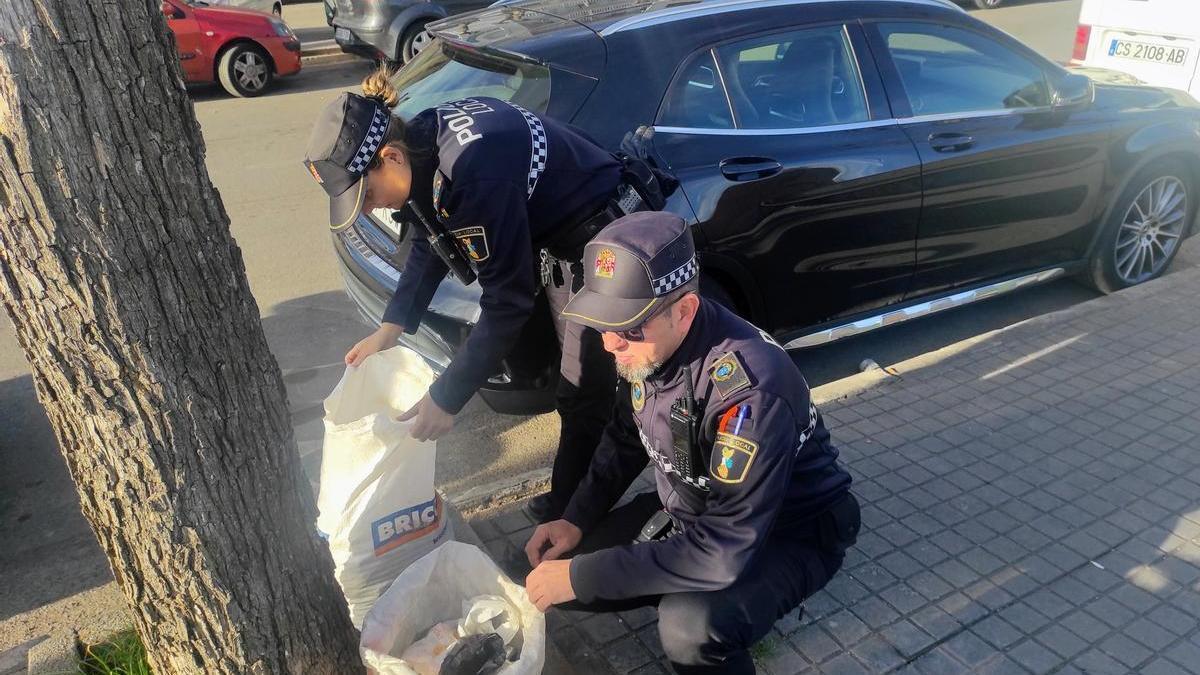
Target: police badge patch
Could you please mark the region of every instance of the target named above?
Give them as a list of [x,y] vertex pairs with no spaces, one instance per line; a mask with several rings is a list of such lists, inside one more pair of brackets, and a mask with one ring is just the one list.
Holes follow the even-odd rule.
[[731,395],[750,386],[751,382],[743,365],[735,352],[728,352],[711,365],[711,378],[718,393],[723,400]]
[[484,228],[476,226],[454,230],[450,233],[461,242],[471,260],[478,263],[487,260],[490,254]]
[[444,174],[440,171],[436,171],[432,183],[432,202],[436,211],[441,210],[440,203],[440,197],[442,196],[445,180]]
[[632,382],[630,387],[632,407],[635,412],[641,412],[644,406],[645,400],[645,395],[643,383],[639,381],[637,382]]
[[721,482],[728,484],[737,484],[744,480],[752,463],[758,449],[757,443],[735,435],[721,432],[717,434],[710,460],[709,470],[712,477]]

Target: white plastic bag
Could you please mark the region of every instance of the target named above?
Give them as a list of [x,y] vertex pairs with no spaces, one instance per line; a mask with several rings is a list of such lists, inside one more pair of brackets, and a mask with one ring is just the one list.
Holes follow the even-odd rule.
[[408,565],[453,536],[434,487],[435,443],[414,440],[409,433],[410,422],[400,423],[394,419],[421,400],[435,376],[418,354],[404,347],[396,347],[369,356],[357,367],[349,368],[325,402],[325,429],[318,508],[317,528],[327,536],[335,565],[335,575],[345,594],[353,623],[359,627],[373,603]]
[[464,617],[464,603],[482,595],[500,596],[517,611],[520,622],[521,655],[517,661],[506,663],[496,675],[540,675],[545,657],[545,618],[529,601],[524,589],[510,581],[487,555],[474,546],[457,542],[448,542],[408,567],[375,604],[363,623],[360,648],[364,663],[378,675],[414,675],[414,671],[398,658],[422,633],[439,623]]

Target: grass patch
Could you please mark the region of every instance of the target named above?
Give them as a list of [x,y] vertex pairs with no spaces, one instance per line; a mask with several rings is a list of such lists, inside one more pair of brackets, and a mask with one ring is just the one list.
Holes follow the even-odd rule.
[[136,631],[131,629],[115,636],[110,640],[100,644],[87,646],[83,657],[79,662],[79,675],[150,675],[151,671],[147,661],[145,649]]
[[758,642],[750,647],[749,652],[753,660],[758,661],[762,661],[767,659],[774,654],[777,647],[776,641],[772,636],[768,635]]

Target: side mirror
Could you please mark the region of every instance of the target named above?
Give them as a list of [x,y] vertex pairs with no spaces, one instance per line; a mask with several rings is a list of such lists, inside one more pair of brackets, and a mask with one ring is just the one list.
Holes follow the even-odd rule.
[[1085,107],[1094,101],[1095,91],[1092,80],[1083,74],[1069,73],[1060,79],[1055,85],[1052,100],[1052,108],[1057,109],[1069,109]]
[[162,12],[168,20],[185,18],[185,14],[169,2],[161,2],[161,10]]

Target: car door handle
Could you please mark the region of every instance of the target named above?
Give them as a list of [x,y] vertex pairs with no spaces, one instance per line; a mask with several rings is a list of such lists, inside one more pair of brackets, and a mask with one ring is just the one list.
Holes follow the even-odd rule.
[[954,152],[964,150],[970,147],[974,144],[974,140],[972,136],[960,133],[936,133],[930,135],[929,141],[933,149],[940,152]]
[[726,178],[733,181],[749,181],[768,177],[779,173],[782,169],[782,164],[774,159],[759,157],[741,157],[722,160],[720,164],[721,171]]

